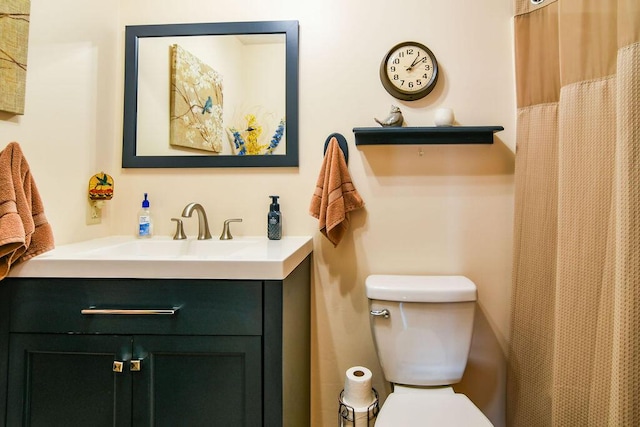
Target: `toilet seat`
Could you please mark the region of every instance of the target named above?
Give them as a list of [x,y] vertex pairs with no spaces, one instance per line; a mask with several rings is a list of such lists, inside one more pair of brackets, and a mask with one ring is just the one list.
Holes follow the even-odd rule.
[[492,427],[493,425],[486,417],[471,401],[468,397],[461,393],[419,394],[395,392],[388,396],[378,415],[375,427],[424,427],[428,426],[447,427]]

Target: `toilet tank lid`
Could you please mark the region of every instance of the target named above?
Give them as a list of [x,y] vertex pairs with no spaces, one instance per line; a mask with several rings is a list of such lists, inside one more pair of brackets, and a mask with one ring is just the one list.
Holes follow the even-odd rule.
[[477,289],[475,284],[465,276],[435,276],[413,275],[369,275],[365,282],[367,298],[371,299],[391,301],[412,302],[454,302],[475,301],[477,297]]

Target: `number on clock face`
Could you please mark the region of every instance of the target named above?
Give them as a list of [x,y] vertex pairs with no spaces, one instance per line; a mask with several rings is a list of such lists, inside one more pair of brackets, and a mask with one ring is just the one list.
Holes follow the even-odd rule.
[[381,64],[380,76],[384,87],[391,94],[397,98],[407,100],[413,100],[422,98],[434,88],[437,77],[437,63],[434,56],[429,49],[418,43],[406,42],[398,45],[391,49]]

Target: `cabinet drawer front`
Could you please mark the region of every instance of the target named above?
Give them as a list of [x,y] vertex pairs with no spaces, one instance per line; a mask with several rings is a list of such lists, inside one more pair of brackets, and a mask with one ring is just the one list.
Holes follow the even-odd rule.
[[10,279],[13,293],[10,328],[12,332],[89,333],[160,334],[193,335],[262,335],[262,282],[256,281],[189,280],[159,279],[56,279]]

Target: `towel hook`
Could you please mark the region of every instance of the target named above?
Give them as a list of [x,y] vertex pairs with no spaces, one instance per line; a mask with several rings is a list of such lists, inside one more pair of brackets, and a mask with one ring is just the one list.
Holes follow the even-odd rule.
[[331,133],[327,138],[324,145],[324,150],[323,152],[325,155],[330,141],[334,137],[335,137],[342,152],[343,152],[345,159],[345,163],[348,164],[349,155],[348,151],[348,147],[346,139],[342,134],[338,133]]

